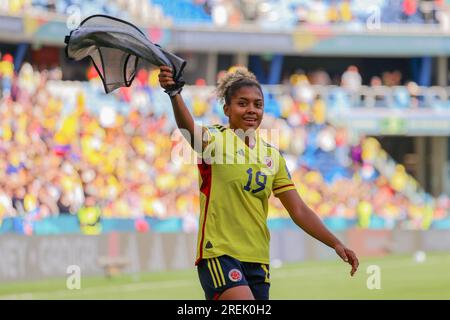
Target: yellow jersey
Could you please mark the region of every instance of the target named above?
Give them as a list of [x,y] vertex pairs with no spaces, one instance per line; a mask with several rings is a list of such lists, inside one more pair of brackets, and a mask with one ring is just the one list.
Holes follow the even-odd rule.
[[278,150],[268,144],[256,133],[253,149],[249,147],[232,129],[217,125],[204,128],[209,142],[201,155],[201,163],[198,164],[200,189],[200,219],[198,235],[196,265],[203,259],[227,255],[244,262],[251,262],[269,264],[269,250],[270,234],[267,226],[268,200],[272,192],[276,196],[286,191],[295,189],[284,159]]

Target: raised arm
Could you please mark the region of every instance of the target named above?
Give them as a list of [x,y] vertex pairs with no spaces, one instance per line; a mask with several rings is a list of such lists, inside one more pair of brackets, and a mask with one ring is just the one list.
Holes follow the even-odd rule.
[[[183,135],[190,144],[195,151],[201,152],[202,142],[202,135],[205,130],[204,128],[200,126],[195,124],[194,120],[181,95],[179,93],[173,96],[170,96],[171,103],[173,108],[175,119],[178,127],[181,131]],[[173,78],[172,69],[167,66],[161,66],[160,69],[159,80],[160,84],[163,89],[168,90],[175,85]]]
[[358,270],[359,262],[354,252],[348,248],[327,229],[320,219],[303,201],[296,190],[289,190],[277,195],[295,223],[306,232],[313,237],[334,249],[337,254],[346,262],[352,266],[351,273],[351,277]]

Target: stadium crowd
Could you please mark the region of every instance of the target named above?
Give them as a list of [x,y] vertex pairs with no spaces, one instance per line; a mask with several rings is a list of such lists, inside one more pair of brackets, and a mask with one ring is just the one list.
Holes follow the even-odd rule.
[[80,9],[82,16],[88,16],[92,14],[107,14],[125,18],[129,17],[127,12],[123,12],[120,7],[118,1],[100,0],[83,1],[77,0],[4,0],[0,2],[0,13],[11,15],[20,15],[24,13],[31,14],[54,13],[58,13],[64,15],[72,14],[68,8],[75,5]]
[[285,27],[305,24],[312,25],[323,25],[340,24],[365,26],[369,17],[378,15],[382,24],[431,24],[444,23],[449,19],[450,2],[446,0],[380,0],[368,2],[364,0],[174,0],[170,1],[158,0],[94,0],[90,1],[70,0],[2,0],[0,4],[0,12],[12,15],[17,15],[23,13],[56,12],[60,14],[71,14],[67,11],[70,6],[78,6],[83,17],[98,13],[107,14],[142,22],[157,22],[166,21],[168,17],[173,24],[196,23],[214,24],[220,26],[228,25],[235,26],[245,23],[255,23],[262,26],[271,27]]
[[[182,140],[176,131],[167,98],[158,85],[158,70],[140,71],[132,87],[119,89],[111,95],[104,95],[102,84],[93,67],[88,72],[89,83],[61,81],[61,71],[57,69],[39,72],[26,62],[15,75],[12,56],[4,54],[0,64],[0,218],[19,216],[30,222],[28,232],[32,233],[32,221],[63,214],[77,214],[80,209],[96,208],[104,218],[181,217],[194,220],[199,211],[198,180],[195,165],[174,161],[173,147]],[[289,85],[292,94],[266,97],[266,115],[261,127],[279,130],[278,147],[284,154],[299,192],[306,202],[322,217],[342,217],[358,220],[362,227],[369,227],[371,216],[381,217],[391,227],[401,225],[413,228],[428,228],[432,220],[446,217],[450,204],[445,196],[435,200],[421,194],[416,182],[402,165],[396,164],[389,175],[381,174],[378,169],[380,158],[383,166],[388,166],[388,159],[376,139],[352,136],[346,129],[332,127],[326,120],[327,105],[325,101],[301,92],[298,88],[308,77],[294,74]],[[211,91],[200,85],[185,88],[184,95],[197,121],[204,124],[223,123],[222,107]],[[269,217],[281,217],[285,215],[278,200],[272,198],[270,202]],[[405,190],[415,190],[412,196]]]
[[315,25],[348,24],[365,25],[369,17],[378,14],[381,23],[392,24],[412,23],[417,24],[431,24],[440,23],[444,18],[442,14],[448,14],[449,2],[442,0],[431,1],[409,0],[381,0],[369,2],[362,0],[315,0],[307,1],[303,0],[261,1],[244,0],[240,1],[214,0],[193,0],[194,3],[203,4],[211,14],[214,24],[223,25],[227,24],[238,25],[243,22],[254,22],[266,26],[292,26],[304,24]]

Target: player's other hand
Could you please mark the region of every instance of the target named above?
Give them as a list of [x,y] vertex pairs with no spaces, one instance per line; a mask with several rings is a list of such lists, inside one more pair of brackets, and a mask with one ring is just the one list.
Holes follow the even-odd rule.
[[159,78],[159,82],[162,88],[166,90],[169,90],[175,86],[176,84],[173,78],[173,72],[171,67],[165,66],[161,66],[160,69]]
[[342,244],[339,244],[334,247],[335,251],[345,262],[349,263],[352,267],[350,274],[352,276],[354,275],[358,268],[359,264],[358,258],[357,258],[355,253],[353,251],[346,247]]

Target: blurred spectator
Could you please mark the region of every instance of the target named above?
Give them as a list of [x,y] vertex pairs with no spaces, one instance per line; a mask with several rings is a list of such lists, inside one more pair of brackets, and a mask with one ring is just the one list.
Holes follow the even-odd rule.
[[308,23],[317,24],[325,24],[328,22],[327,11],[327,7],[325,3],[323,1],[319,0],[311,0],[309,4],[308,11],[306,19],[307,19]]
[[410,21],[411,17],[415,15],[417,12],[418,7],[417,0],[403,0],[403,6],[402,19],[407,22]]
[[358,106],[359,94],[362,84],[362,78],[357,67],[352,65],[353,66],[349,66],[342,76],[341,81],[341,86],[349,92],[350,96],[350,102],[352,107]]
[[340,20],[345,23],[351,22],[353,18],[352,13],[351,4],[349,0],[343,0],[340,4]]
[[381,107],[385,106],[387,101],[382,89],[382,81],[380,77],[376,76],[375,76],[371,78],[370,83],[370,87],[372,88],[373,92],[373,97],[370,97],[374,100],[370,102],[370,106],[377,107]]
[[211,13],[214,24],[218,26],[224,26],[228,24],[229,14],[229,9],[227,8],[224,0],[216,0],[212,9]]
[[14,72],[14,68],[13,59],[12,55],[7,53],[3,55],[3,57],[0,56],[1,59],[0,64],[0,79],[2,87],[2,91],[3,97],[7,98],[10,97],[12,88],[12,84]]
[[341,82],[341,86],[346,89],[353,93],[357,93],[360,89],[362,84],[362,78],[357,67],[352,65],[348,67],[346,71],[343,73]]
[[309,75],[309,79],[310,79],[312,85],[317,85],[326,86],[331,84],[331,80],[329,75],[325,70],[321,69],[318,70],[313,72]]
[[307,77],[302,71],[298,73],[291,76],[290,81],[293,87],[293,89],[292,87],[294,99],[295,98],[297,102],[309,104],[313,101],[314,97],[314,93],[312,88]]
[[408,91],[410,99],[409,102],[409,107],[414,108],[418,108],[419,106],[419,99],[420,89],[418,85],[413,81],[411,81],[406,84],[406,87]]

